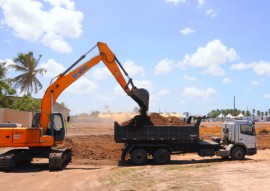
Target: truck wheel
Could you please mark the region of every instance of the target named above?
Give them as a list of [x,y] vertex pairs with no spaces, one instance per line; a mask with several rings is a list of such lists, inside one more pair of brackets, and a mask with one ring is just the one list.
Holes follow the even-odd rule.
[[245,157],[245,152],[243,148],[241,147],[236,147],[232,150],[231,155],[231,159],[234,160],[243,160]]
[[154,156],[154,163],[160,165],[162,165],[168,163],[170,160],[170,154],[168,150],[166,149],[159,149],[155,151]]
[[131,154],[131,162],[136,165],[142,165],[146,164],[148,159],[147,154],[147,152],[143,149],[138,149],[134,150]]

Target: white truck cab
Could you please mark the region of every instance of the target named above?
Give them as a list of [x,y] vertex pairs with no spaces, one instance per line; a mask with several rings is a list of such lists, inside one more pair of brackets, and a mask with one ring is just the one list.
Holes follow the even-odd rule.
[[246,120],[237,120],[233,121],[229,121],[222,124],[222,144],[224,148],[224,151],[223,149],[217,152],[217,155],[226,158],[230,157],[235,160],[241,160],[245,158],[245,155],[253,155],[257,153],[257,139],[255,131],[254,123],[250,121]]

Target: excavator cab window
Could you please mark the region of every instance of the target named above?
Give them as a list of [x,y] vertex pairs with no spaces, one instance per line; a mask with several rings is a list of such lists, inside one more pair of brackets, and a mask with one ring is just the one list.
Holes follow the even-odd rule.
[[65,132],[64,121],[61,113],[53,113],[50,118],[50,120],[47,131],[47,135],[51,135],[53,136],[55,141],[63,141],[65,136]]
[[54,119],[53,117],[54,121],[54,128],[56,131],[60,131],[63,127],[64,129],[64,126],[63,119],[61,114],[54,114]]
[[40,122],[40,112],[38,112],[33,116],[32,123],[32,127],[35,128],[39,127],[40,125],[39,126]]
[[[52,129],[56,131],[61,131],[61,129],[64,129],[64,123],[63,118],[61,114],[62,113],[53,113],[50,118],[50,120],[48,126],[48,131],[51,132],[53,131],[50,129],[54,128]],[[51,134],[53,133],[48,133]]]

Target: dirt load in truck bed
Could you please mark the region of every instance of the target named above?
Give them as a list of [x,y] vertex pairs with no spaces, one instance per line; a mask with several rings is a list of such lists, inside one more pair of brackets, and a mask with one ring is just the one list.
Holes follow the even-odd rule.
[[121,125],[123,126],[127,126],[131,125],[131,126],[136,123],[138,123],[141,125],[145,125],[162,126],[187,126],[191,125],[181,120],[177,117],[173,116],[165,117],[157,113],[151,113],[147,116],[142,116],[138,115],[131,119],[122,123]]

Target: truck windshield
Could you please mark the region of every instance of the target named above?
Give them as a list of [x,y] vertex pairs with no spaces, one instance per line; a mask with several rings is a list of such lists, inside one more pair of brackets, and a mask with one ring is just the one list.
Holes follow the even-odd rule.
[[241,124],[240,127],[241,133],[244,134],[251,135],[255,135],[255,131],[254,126],[253,124]]

